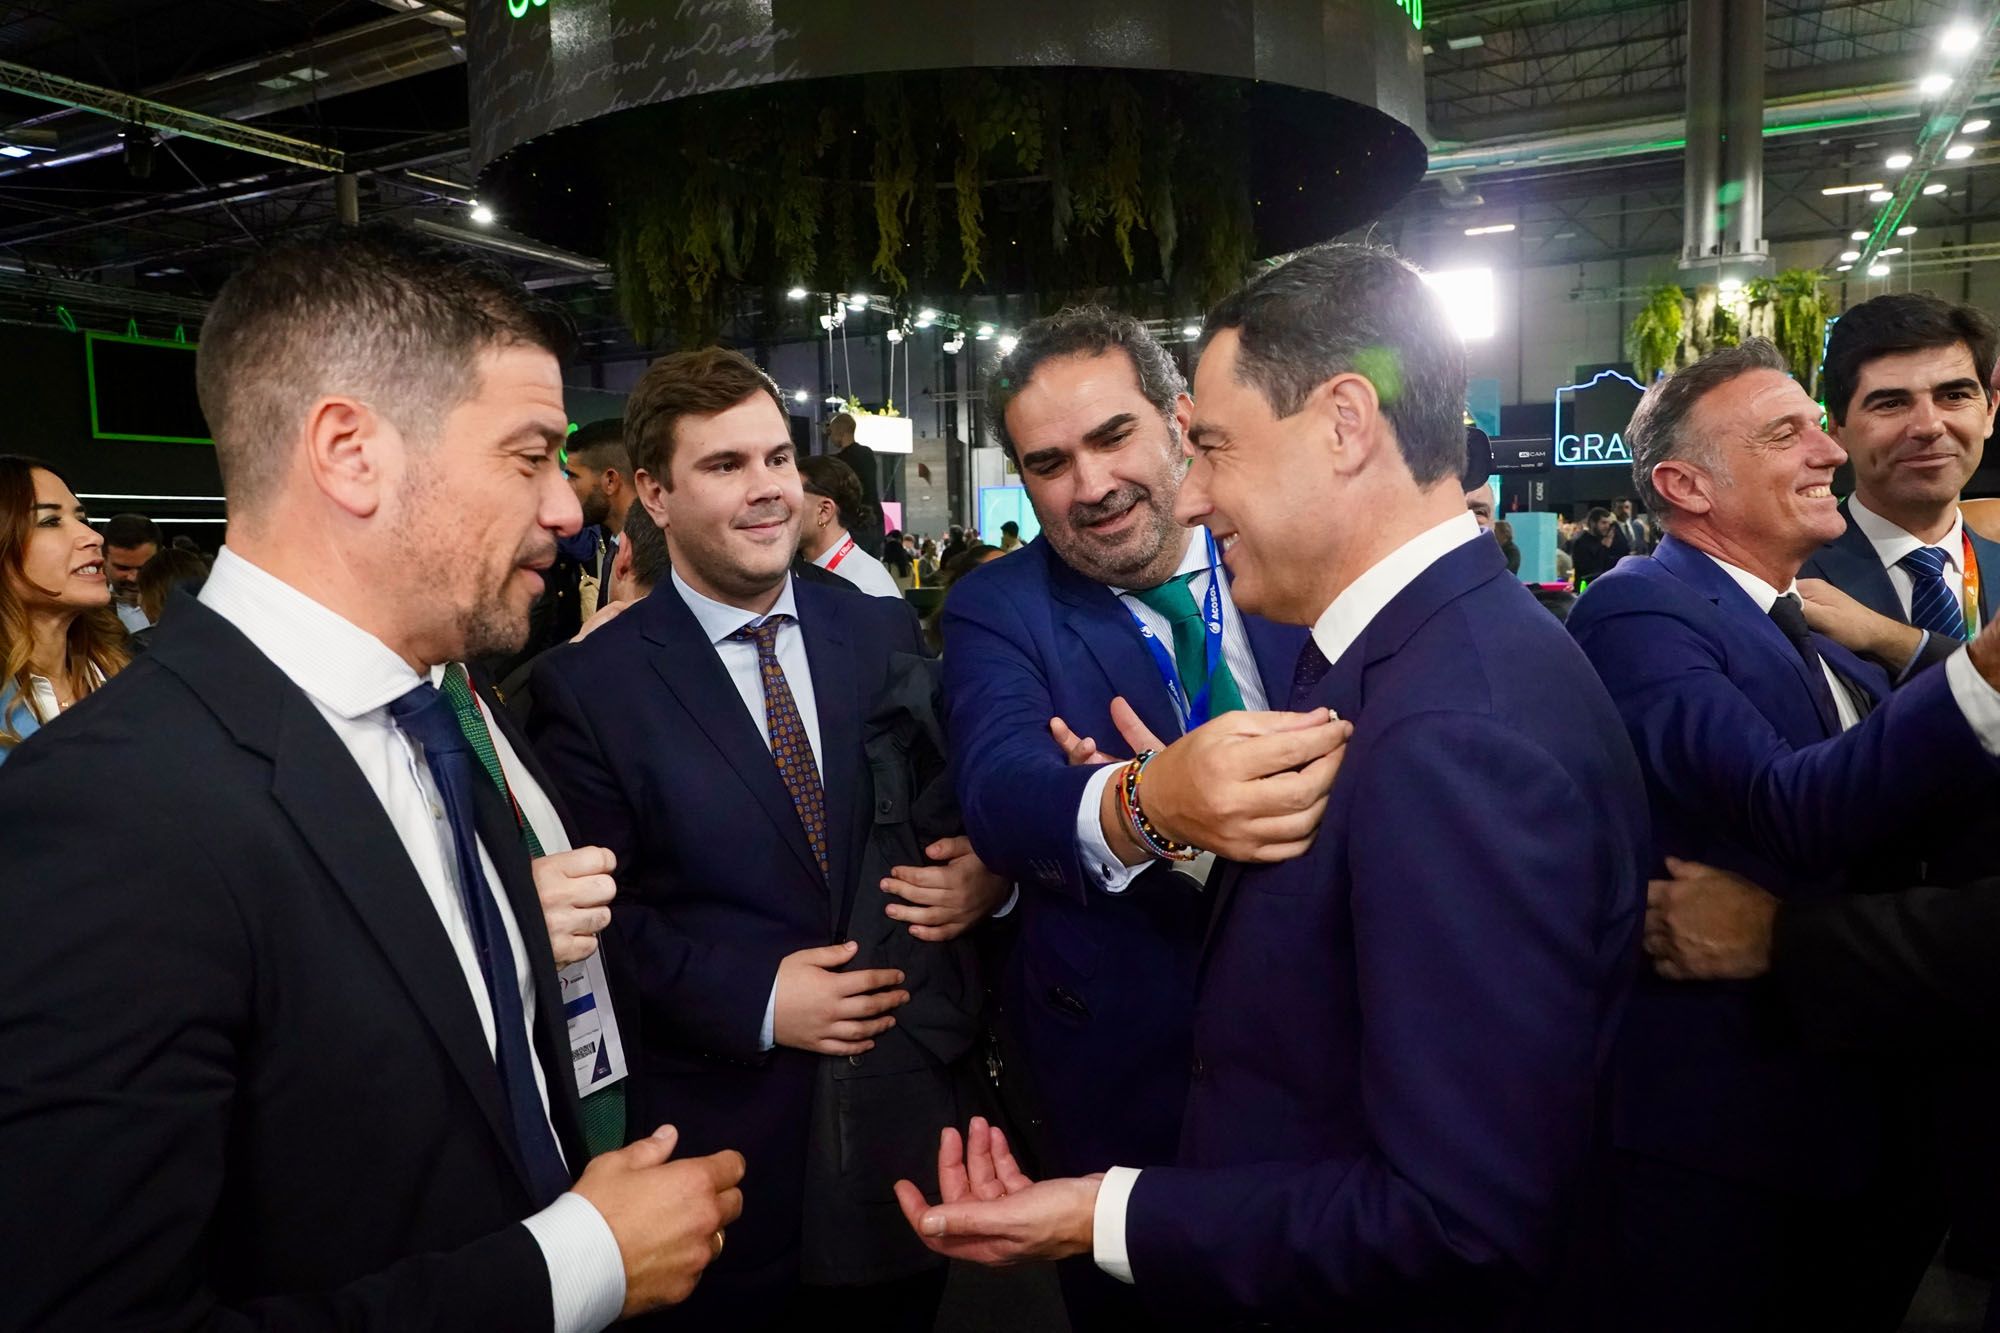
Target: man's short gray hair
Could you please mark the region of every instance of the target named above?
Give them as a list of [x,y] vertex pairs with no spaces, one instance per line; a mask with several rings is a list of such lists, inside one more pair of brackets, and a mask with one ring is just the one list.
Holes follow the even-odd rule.
[[1634,481],[1644,508],[1667,525],[1676,513],[1654,485],[1651,474],[1660,463],[1676,459],[1694,462],[1727,481],[1727,466],[1714,440],[1701,437],[1688,421],[1697,402],[1711,391],[1747,373],[1763,369],[1790,373],[1785,359],[1770,341],[1755,337],[1735,347],[1720,349],[1648,387],[1624,433],[1633,461]]

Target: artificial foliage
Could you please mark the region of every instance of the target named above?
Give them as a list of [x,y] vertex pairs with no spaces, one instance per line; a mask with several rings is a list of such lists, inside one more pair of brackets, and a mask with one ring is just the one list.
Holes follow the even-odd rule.
[[870,292],[914,309],[928,300],[944,306],[967,292],[1027,292],[1044,308],[1085,296],[1153,316],[1210,305],[1243,279],[1253,247],[1246,90],[1230,81],[1162,73],[1066,69],[919,72],[741,90],[670,102],[631,113],[603,144],[616,186],[606,216],[621,308],[640,340],[713,338],[739,289]]
[[1653,288],[1626,330],[1626,353],[1643,382],[1684,367],[1720,348],[1735,346],[1751,336],[1769,339],[1784,356],[1794,377],[1811,392],[1817,375],[1829,310],[1817,271],[1797,268],[1754,279],[1727,293],[1711,283],[1688,289],[1670,283]]

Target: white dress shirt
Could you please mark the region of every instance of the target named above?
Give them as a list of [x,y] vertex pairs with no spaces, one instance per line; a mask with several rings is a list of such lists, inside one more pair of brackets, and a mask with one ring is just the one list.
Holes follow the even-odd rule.
[[[495,1039],[493,1013],[461,900],[450,827],[419,744],[393,723],[388,705],[421,682],[414,669],[381,641],[225,547],[220,551],[199,600],[236,627],[306,695],[348,751],[386,812],[450,943],[491,1053]],[[568,1193],[523,1222],[542,1250],[551,1283],[554,1333],[594,1333],[617,1318],[625,1298],[623,1266],[616,1240],[599,1212],[580,1195]],[[535,985],[520,931],[486,848],[480,847],[481,867],[501,910],[527,1032],[535,1028]],[[504,772],[537,829],[559,827],[552,808],[496,727],[490,729]],[[544,1111],[548,1105],[547,1073],[537,1059],[533,1070]],[[443,674],[440,666],[430,673],[433,685]],[[544,929],[538,918],[527,928]]]
[[[1150,860],[1131,866],[1124,865],[1110,848],[1101,825],[1101,804],[1104,788],[1121,766],[1102,764],[1083,790],[1076,816],[1076,839],[1081,867],[1099,889],[1113,894],[1125,891],[1137,877],[1154,863]],[[1223,658],[1249,711],[1263,711],[1268,707],[1258,666],[1249,643],[1243,619],[1234,602],[1228,579],[1223,577],[1221,592],[1224,619]],[[1173,577],[1194,573],[1188,589],[1198,607],[1208,595],[1210,581],[1207,534],[1195,531]],[[1157,642],[1170,647],[1174,641],[1167,618],[1141,602],[1129,589],[1110,587],[1122,606],[1152,631]],[[1106,745],[1114,744],[1113,738],[1099,738]]]
[[[1337,662],[1388,604],[1435,562],[1468,541],[1483,537],[1484,531],[1469,511],[1460,512],[1406,542],[1374,565],[1342,591],[1313,624],[1312,636],[1330,664]],[[1141,1172],[1128,1167],[1111,1167],[1101,1182],[1093,1218],[1093,1259],[1099,1268],[1125,1283],[1133,1281],[1126,1235],[1126,1217],[1130,1196]]]
[[113,607],[118,618],[128,633],[137,633],[150,627],[152,623],[141,607],[136,602],[128,603],[114,600]]
[[[1953,697],[1979,741],[1988,754],[2000,756],[2000,693],[1987,683],[1972,662],[1968,653],[1959,650],[1946,659],[1944,667]],[[1711,555],[1710,558],[1745,591],[1766,615],[1781,593],[1763,579]],[[1861,722],[1861,712],[1849,690],[1823,658],[1822,667],[1832,693],[1843,732]],[[1797,592],[1795,582],[1786,592]]]
[[[730,637],[746,626],[760,624],[771,615],[787,616],[776,637],[775,652],[809,740],[816,769],[824,782],[821,736],[809,661],[799,621],[792,579],[788,576],[779,597],[768,613],[758,614],[714,600],[692,589],[675,569],[671,581],[714,648],[768,749],[770,741],[762,675],[756,645]],[[761,1048],[769,1051],[775,1044],[775,1008],[777,981],[774,976],[760,1033]]]
[[854,543],[851,535],[844,534],[814,560],[814,564],[850,582],[861,591],[871,596],[901,599],[902,591],[883,563]]

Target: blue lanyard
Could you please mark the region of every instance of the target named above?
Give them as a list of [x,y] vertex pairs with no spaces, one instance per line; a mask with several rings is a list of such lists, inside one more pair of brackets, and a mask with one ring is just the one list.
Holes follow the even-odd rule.
[[1207,542],[1209,582],[1202,609],[1207,668],[1207,679],[1199,693],[1190,701],[1181,682],[1172,656],[1151,628],[1130,606],[1126,608],[1151,656],[1186,731],[1191,731],[1209,720],[1210,696],[1222,655],[1224,613],[1220,589],[1219,555],[1212,533],[1204,529]]

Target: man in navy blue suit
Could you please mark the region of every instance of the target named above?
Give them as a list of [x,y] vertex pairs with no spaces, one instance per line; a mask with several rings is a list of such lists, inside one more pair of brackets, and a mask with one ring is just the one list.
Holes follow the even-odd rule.
[[[947,702],[961,803],[981,853],[1021,884],[1019,937],[1007,963],[1002,1010],[1017,1062],[1027,1064],[1048,1166],[1063,1175],[1172,1162],[1188,1086],[1195,968],[1208,907],[1201,880],[1133,848],[1115,849],[1121,814],[1104,821],[1112,766],[1073,766],[1051,734],[1051,717],[1064,719],[1063,739],[1086,758],[1096,736],[1115,749],[1114,700],[1122,699],[1151,732],[1171,738],[1227,715],[1218,728],[1269,759],[1259,777],[1318,758],[1319,796],[1332,776],[1333,723],[1303,737],[1288,719],[1263,713],[1273,695],[1282,705],[1304,634],[1237,611],[1214,544],[1175,521],[1173,510],[1185,464],[1181,442],[1193,408],[1178,366],[1138,320],[1097,307],[1075,307],[1029,325],[987,378],[994,432],[1021,471],[1042,535],[1012,559],[992,562],[957,584],[945,608]],[[1064,1265],[1063,1284],[1073,1324],[1114,1326],[1130,1317],[1131,1297],[1088,1264]],[[1311,827],[1296,819],[1277,830],[1294,838]]]
[[[1757,340],[1709,357],[1650,389],[1628,429],[1640,493],[1668,531],[1652,557],[1627,561],[1594,583],[1567,623],[1609,687],[1643,760],[1652,804],[1655,866],[1671,855],[1741,874],[1787,900],[1819,899],[1852,887],[1854,859],[1896,849],[1993,799],[2000,741],[2000,664],[1962,651],[1890,695],[1886,673],[1808,629],[1792,584],[1803,562],[1844,528],[1829,483],[1845,456],[1773,347]],[[1935,1210],[1912,1190],[1908,1136],[1893,1132],[1899,1091],[1873,1069],[1807,1054],[1765,998],[1737,983],[1694,987],[1648,977],[1635,997],[1614,1061],[1613,1118],[1618,1156],[1605,1284],[1607,1326],[1627,1330],[1893,1329],[1939,1236]]]
[[[858,1245],[821,1247],[806,1224],[809,1147],[827,1059],[878,1093],[859,1113],[885,1118],[908,1085],[892,1078],[926,1062],[918,1050],[893,1069],[869,1061],[920,987],[921,968],[870,966],[847,931],[857,895],[881,890],[858,882],[878,807],[863,730],[901,655],[923,655],[915,618],[904,604],[790,577],[804,497],[778,388],[740,353],[708,348],[661,358],[629,397],[626,422],[641,503],[667,534],[672,580],[579,643],[552,651],[537,668],[530,733],[583,832],[615,853],[620,887],[612,922],[636,999],[628,1103],[634,1125],[667,1106],[686,1146],[732,1141],[754,1162],[742,1226],[732,1228],[701,1301],[675,1311],[676,1327],[793,1328],[805,1319],[862,1320],[881,1330],[930,1328],[944,1270],[916,1245],[872,1250],[870,1271],[814,1272],[815,1254]],[[933,894],[974,898],[981,917],[1005,890],[960,837],[931,845],[943,866],[896,867],[892,882]],[[893,1224],[887,1190],[896,1168],[882,1164],[871,1204]],[[852,1174],[844,1155],[831,1175]]]
[[[1316,839],[1295,860],[1223,870],[1197,980],[1193,1078],[1177,1165],[1030,1184],[989,1126],[944,1135],[939,1207],[906,1182],[897,1187],[909,1222],[940,1251],[986,1262],[1087,1253],[1161,1310],[1192,1318],[1366,1329],[1547,1328],[1551,1279],[1563,1262],[1595,1131],[1598,1077],[1636,962],[1646,832],[1642,779],[1609,699],[1579,651],[1512,576],[1463,504],[1465,355],[1445,313],[1414,268],[1377,248],[1324,246],[1261,276],[1209,316],[1177,515],[1204,524],[1219,542],[1244,610],[1312,628],[1285,702],[1295,710],[1331,709],[1354,724]],[[1186,787],[1207,781],[1193,733],[1144,760],[1134,831],[1175,852],[1209,835],[1172,814]]]
[[1996,356],[1996,330],[1981,311],[1919,293],[1891,293],[1844,311],[1829,335],[1822,375],[1831,434],[1854,463],[1855,491],[1841,506],[1846,530],[1809,557],[1799,577],[1824,580],[1869,609],[1915,631],[1895,640],[1888,666],[1900,679],[1943,658],[1991,619],[2000,590],[2000,546],[1973,532],[1960,518],[1959,495],[1979,466],[1994,423],[1996,401],[1988,382]]

